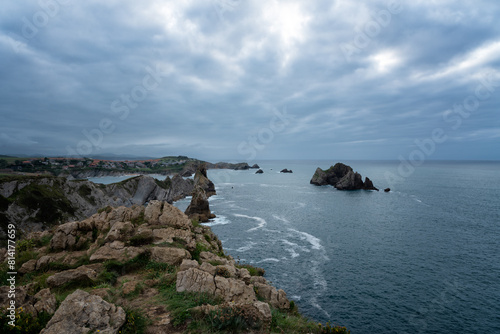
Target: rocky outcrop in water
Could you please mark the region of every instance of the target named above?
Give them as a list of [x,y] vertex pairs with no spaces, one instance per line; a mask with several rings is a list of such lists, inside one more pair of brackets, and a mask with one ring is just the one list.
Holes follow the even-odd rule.
[[195,190],[193,192],[191,201],[185,212],[186,215],[191,219],[201,222],[206,222],[210,219],[215,218],[215,215],[211,213],[208,198],[204,190],[200,186],[196,186]]
[[262,174],[265,172],[261,169],[260,169],[256,171],[255,174]]
[[291,170],[289,170],[285,168],[286,169],[283,169],[279,172],[282,173],[293,173],[293,171]]
[[331,185],[340,190],[357,190],[361,189],[370,190],[378,190],[373,184],[371,180],[367,177],[363,183],[361,175],[353,170],[351,167],[341,163],[338,163],[328,169],[329,170],[323,170],[318,167],[309,183],[311,184],[319,186],[326,185]]

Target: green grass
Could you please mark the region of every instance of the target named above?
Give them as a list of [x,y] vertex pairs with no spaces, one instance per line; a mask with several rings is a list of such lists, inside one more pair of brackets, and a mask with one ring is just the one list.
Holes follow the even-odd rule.
[[197,243],[196,246],[195,250],[194,250],[190,252],[193,260],[200,262],[200,256],[201,252],[208,251],[210,250],[206,248],[206,246],[200,243]]

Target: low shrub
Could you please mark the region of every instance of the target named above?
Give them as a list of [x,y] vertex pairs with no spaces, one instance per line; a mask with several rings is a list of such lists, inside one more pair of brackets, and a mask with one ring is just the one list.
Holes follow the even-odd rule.
[[43,329],[51,318],[53,316],[45,312],[39,312],[37,316],[35,317],[29,313],[23,311],[21,307],[16,310],[15,321],[14,319],[15,326],[11,326],[8,322],[12,320],[7,315],[7,313],[0,313],[0,332],[6,334],[10,333],[15,334],[38,334]]

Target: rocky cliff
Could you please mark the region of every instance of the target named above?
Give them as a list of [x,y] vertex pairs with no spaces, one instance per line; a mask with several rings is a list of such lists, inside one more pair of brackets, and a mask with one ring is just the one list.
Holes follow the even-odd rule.
[[[223,332],[242,332],[267,333],[271,329],[273,316],[285,316],[271,310],[286,312],[293,309],[284,291],[274,288],[262,275],[264,271],[250,266],[240,265],[223,251],[221,243],[208,227],[195,224],[182,212],[167,202],[153,200],[146,206],[136,205],[105,210],[81,221],[67,223],[54,227],[49,231],[31,233],[20,245],[17,264],[18,280],[16,303],[20,319],[43,317],[49,319],[41,333],[118,333],[122,331],[129,333],[180,333],[190,324],[205,325]],[[8,285],[0,288],[0,307],[4,310],[8,305]],[[4,249],[0,253],[0,263],[5,263],[7,255]],[[142,318],[145,328],[135,328]],[[234,328],[233,320],[241,324]],[[28,326],[23,321],[19,321],[20,326]]]
[[362,176],[358,173],[353,171],[351,167],[342,163],[337,163],[326,171],[318,167],[309,183],[319,186],[326,185],[331,185],[340,190],[357,190],[361,189],[370,190],[378,190],[373,184],[371,180],[367,177],[363,183]]
[[3,234],[8,223],[15,223],[19,232],[40,231],[53,224],[63,223],[73,219],[82,219],[96,213],[100,208],[123,206],[142,205],[152,200],[161,200],[171,203],[186,196],[191,195],[196,184],[211,194],[216,193],[213,184],[201,174],[196,180],[185,179],[177,174],[162,181],[146,176],[137,176],[118,183],[106,185],[98,184],[85,180],[70,180],[60,177],[34,177],[10,178],[0,181],[0,223]]

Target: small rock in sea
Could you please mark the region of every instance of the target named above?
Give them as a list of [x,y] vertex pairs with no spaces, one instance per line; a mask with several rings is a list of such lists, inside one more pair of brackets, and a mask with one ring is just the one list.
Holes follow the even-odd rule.
[[286,169],[281,170],[280,173],[293,173],[293,171],[291,170],[289,170],[285,168]]
[[390,188],[386,188],[385,190],[384,188],[384,192],[389,192],[392,190]]
[[263,174],[264,173],[262,169],[258,169],[260,170],[256,171],[256,174]]

